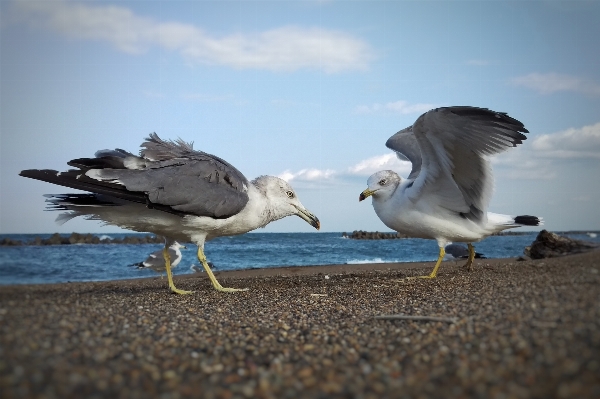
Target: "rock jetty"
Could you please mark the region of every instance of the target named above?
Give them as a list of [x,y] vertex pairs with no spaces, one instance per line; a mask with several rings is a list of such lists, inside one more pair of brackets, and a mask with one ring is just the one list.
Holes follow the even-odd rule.
[[59,245],[82,244],[151,244],[158,243],[163,244],[164,242],[163,238],[159,236],[149,235],[144,235],[126,236],[122,238],[101,238],[95,235],[89,234],[72,233],[69,237],[62,236],[58,233],[55,233],[48,238],[44,239],[37,237],[30,241],[15,240],[10,238],[3,238],[0,242],[0,246],[42,245]]
[[349,235],[345,232],[342,233],[342,237],[353,239],[365,239],[369,240],[380,239],[396,239],[409,238],[408,236],[395,232],[369,232],[360,230],[358,231],[355,230]]

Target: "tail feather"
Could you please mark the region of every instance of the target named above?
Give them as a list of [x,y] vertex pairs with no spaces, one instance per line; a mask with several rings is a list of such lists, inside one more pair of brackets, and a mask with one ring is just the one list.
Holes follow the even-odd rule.
[[496,233],[500,232],[504,230],[514,228],[526,226],[539,226],[543,225],[543,219],[539,217],[527,215],[512,216],[488,212],[487,215],[488,221],[488,225],[491,232]]
[[87,213],[84,209],[88,208],[102,208],[110,206],[118,206],[119,204],[115,202],[110,202],[111,197],[96,195],[98,194],[45,194],[47,204],[46,209],[48,211],[70,211],[59,214],[56,219],[57,224],[62,225],[72,219],[79,216],[85,215],[86,219],[91,220],[101,220],[96,215]]
[[115,197],[138,203],[146,203],[146,197],[144,193],[140,192],[129,192],[125,187],[121,187],[113,184],[109,184],[91,179],[86,176],[79,170],[70,170],[66,172],[59,172],[55,170],[40,170],[33,169],[29,170],[24,170],[20,172],[20,176],[26,177],[63,186],[66,187]]
[[178,215],[184,215],[184,213],[173,209],[169,206],[160,204],[150,203],[147,194],[143,192],[129,191],[124,186],[96,180],[88,177],[80,170],[70,170],[66,172],[59,172],[55,170],[46,169],[44,170],[31,169],[21,171],[19,175],[22,176],[71,188],[117,198],[128,201],[143,204],[154,209]]
[[66,206],[67,205],[82,207],[95,207],[116,206],[116,202],[111,202],[107,200],[103,200],[102,198],[108,199],[112,197],[101,197],[95,194],[46,194],[45,196],[48,203],[47,210],[67,210],[71,209]]
[[526,215],[515,216],[514,221],[517,225],[518,224],[526,226],[538,226],[543,225],[543,220],[540,218],[535,216],[527,215]]

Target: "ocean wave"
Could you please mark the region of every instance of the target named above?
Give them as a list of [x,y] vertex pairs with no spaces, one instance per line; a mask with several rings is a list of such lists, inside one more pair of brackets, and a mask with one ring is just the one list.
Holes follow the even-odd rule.
[[112,240],[113,238],[111,236],[107,235],[102,235],[98,238],[101,240]]
[[374,258],[372,259],[357,259],[349,260],[345,263],[348,264],[361,264],[380,263],[393,263],[393,261],[386,261],[380,258]]
[[[222,270],[237,270],[283,266],[301,266],[345,263],[349,265],[374,264],[384,265],[399,262],[433,261],[437,256],[437,246],[433,240],[408,240],[401,247],[391,240],[356,240],[343,239],[340,233],[253,233],[234,237],[218,238],[207,245],[207,256]],[[152,250],[146,245],[124,245],[120,246],[90,245],[48,245],[36,247],[16,246],[0,247],[0,285],[38,283],[54,283],[70,281],[104,281],[140,277],[138,270],[124,266],[145,259],[149,252],[156,250],[156,245]],[[490,257],[518,257],[522,252],[524,247],[531,244],[531,236],[492,236],[478,244],[476,249]],[[196,259],[195,249],[188,249],[181,264],[172,271],[177,275],[193,273],[190,269],[192,263],[203,269]],[[28,242],[40,234],[10,235],[0,234],[0,241],[5,237]],[[106,233],[101,238],[123,238],[126,233]],[[579,238],[600,243],[600,237],[589,238],[585,231]],[[59,265],[49,273],[49,265]],[[42,239],[50,238],[51,234],[41,235]],[[207,275],[203,272],[195,276]]]

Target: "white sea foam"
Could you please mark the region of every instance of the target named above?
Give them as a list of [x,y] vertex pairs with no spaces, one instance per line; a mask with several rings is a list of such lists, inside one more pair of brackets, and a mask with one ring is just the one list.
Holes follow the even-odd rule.
[[114,239],[110,236],[108,235],[103,235],[99,237],[101,241],[102,240],[106,240],[104,239],[110,240]]
[[391,263],[391,261],[384,261],[383,259],[379,258],[374,258],[372,259],[355,259],[349,260],[345,263],[348,264],[361,264],[380,263]]
[[[432,261],[438,256],[428,253],[427,259],[422,255],[437,245],[430,240],[413,240],[399,246],[396,240],[340,240],[340,233],[252,233],[211,242],[212,255],[208,254],[218,266],[223,265],[222,270],[242,270],[291,265],[304,266],[318,264],[347,264],[357,267],[368,263],[377,264],[383,268],[392,263]],[[140,277],[138,270],[124,266],[145,259],[150,251],[146,245],[105,247],[94,245],[78,245],[75,249],[70,245],[38,246],[35,251],[30,251],[25,262],[15,262],[11,256],[0,256],[0,286],[10,284],[23,284],[54,283],[70,281],[103,281]],[[526,246],[535,238],[535,233],[521,236],[492,236],[475,246],[478,251],[495,258],[518,257]],[[184,256],[184,260],[173,272],[178,275],[193,273],[189,268],[193,262],[199,270],[204,269],[196,259],[195,250],[189,249]],[[5,237],[26,242],[34,241],[36,234],[18,235],[0,234],[0,241]],[[54,259],[59,257],[69,259],[68,265],[50,269],[48,258]],[[123,234],[106,233],[105,237],[121,238]],[[589,241],[600,242],[600,237],[593,238],[582,236]],[[13,249],[0,246],[0,254]],[[207,276],[203,270],[195,276]],[[600,236],[600,231],[590,230],[596,233]],[[123,267],[115,267],[116,263]]]

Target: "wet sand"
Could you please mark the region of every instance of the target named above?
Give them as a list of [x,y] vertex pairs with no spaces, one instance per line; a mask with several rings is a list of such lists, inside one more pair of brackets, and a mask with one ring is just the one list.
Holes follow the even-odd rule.
[[[223,286],[251,288],[248,292],[222,293],[213,290],[204,272],[175,278],[178,288],[196,291],[190,296],[171,295],[165,279],[155,278],[110,282],[15,286],[0,286],[0,397],[5,398],[92,398],[99,397],[146,398],[202,397],[207,398],[380,398],[384,397],[495,398],[600,398],[600,251],[559,258],[520,262],[513,259],[477,260],[476,272],[463,271],[461,263],[444,262],[436,280],[399,281],[405,276],[428,274],[434,263],[350,265],[264,269],[216,273]],[[457,321],[378,320],[375,316],[394,314],[449,317]]]

